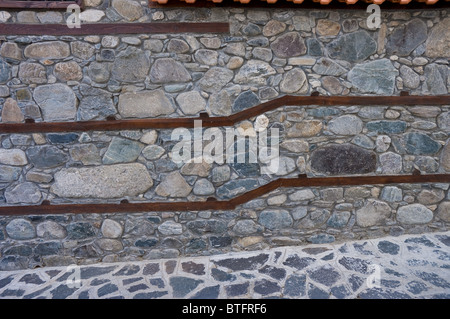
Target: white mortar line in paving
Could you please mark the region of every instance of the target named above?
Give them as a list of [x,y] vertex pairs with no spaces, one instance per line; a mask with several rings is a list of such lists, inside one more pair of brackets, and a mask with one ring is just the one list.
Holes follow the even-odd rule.
[[335,244],[319,244],[303,246],[273,248],[268,250],[230,253],[211,256],[96,264],[64,267],[54,267],[0,272],[0,299],[50,298],[55,299],[134,298],[187,299],[191,298],[212,299],[295,298],[310,299],[321,298],[429,298],[450,299],[450,232],[443,232],[380,238]]

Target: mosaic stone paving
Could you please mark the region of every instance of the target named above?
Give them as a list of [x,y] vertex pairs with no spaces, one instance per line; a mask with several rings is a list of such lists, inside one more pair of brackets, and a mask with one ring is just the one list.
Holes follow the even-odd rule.
[[51,298],[55,299],[78,298],[107,298],[146,299],[161,298],[194,299],[309,298],[361,298],[365,299],[404,298],[427,298],[450,299],[450,232],[419,235],[410,235],[352,242],[335,245],[328,244],[278,248],[268,250],[203,257],[75,266],[44,268],[32,270],[0,272],[0,298],[6,299]]

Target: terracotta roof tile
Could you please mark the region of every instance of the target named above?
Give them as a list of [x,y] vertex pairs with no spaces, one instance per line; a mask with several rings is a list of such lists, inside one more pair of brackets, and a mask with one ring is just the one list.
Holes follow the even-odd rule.
[[[406,5],[412,2],[417,2],[424,3],[428,5],[432,5],[438,2],[439,0],[361,0],[361,2],[378,4],[379,5],[386,1],[386,2],[390,2],[402,5]],[[252,1],[256,2],[257,1],[268,2],[266,3],[272,4],[277,2],[277,0],[234,0],[234,2],[239,2],[242,4],[247,4]],[[350,5],[355,4],[359,0],[334,0],[336,2],[338,1]],[[313,1],[322,5],[326,5],[332,2],[333,0],[313,0]],[[159,4],[167,4],[169,0],[150,0]],[[305,0],[286,0],[295,4],[302,4]],[[192,4],[196,2],[196,0],[179,0],[180,2],[184,2],[188,4]],[[223,0],[207,0],[216,3],[222,3]],[[450,1],[450,0],[440,0],[442,1]]]

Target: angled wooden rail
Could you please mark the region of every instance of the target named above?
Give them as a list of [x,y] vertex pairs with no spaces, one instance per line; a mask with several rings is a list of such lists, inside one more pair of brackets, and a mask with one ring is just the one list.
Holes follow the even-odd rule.
[[248,192],[229,200],[217,200],[214,198],[210,198],[206,201],[178,202],[140,202],[130,203],[126,201],[121,203],[59,204],[53,205],[45,201],[42,205],[16,206],[4,206],[0,207],[0,215],[25,215],[56,214],[87,214],[149,212],[178,211],[178,212],[189,211],[220,210],[233,210],[238,206],[250,201],[279,188],[284,187],[299,187],[342,186],[389,184],[420,183],[450,183],[450,174],[431,174],[429,175],[396,175],[374,176],[332,177],[327,177],[307,178],[306,175],[301,175],[297,178],[282,178],[275,180]]
[[159,22],[157,23],[107,23],[87,24],[81,23],[81,28],[70,28],[64,24],[0,24],[0,35],[52,35],[56,36],[63,35],[102,35],[125,34],[159,34],[182,33],[229,33],[229,23],[217,22]]
[[0,133],[31,133],[46,132],[51,133],[56,132],[99,131],[151,129],[166,129],[182,127],[189,128],[193,128],[195,121],[202,120],[202,127],[214,127],[231,126],[242,121],[276,109],[285,106],[307,106],[311,105],[322,106],[347,106],[351,105],[368,106],[424,105],[450,105],[450,95],[434,96],[411,96],[407,95],[395,96],[293,96],[287,95],[282,97],[260,104],[229,116],[209,117],[207,113],[203,113],[199,117],[179,118],[124,119],[115,120],[65,122],[8,123],[4,124],[0,124]]

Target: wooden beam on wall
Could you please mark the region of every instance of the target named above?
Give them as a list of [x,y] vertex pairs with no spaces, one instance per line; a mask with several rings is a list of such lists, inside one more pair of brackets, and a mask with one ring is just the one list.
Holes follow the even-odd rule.
[[244,120],[257,116],[284,106],[307,106],[311,105],[324,106],[337,106],[360,105],[369,106],[424,105],[450,105],[450,95],[434,96],[325,96],[291,96],[287,95],[255,106],[229,116],[210,117],[205,113],[198,117],[192,118],[167,118],[104,120],[100,121],[60,122],[13,123],[0,124],[0,133],[42,133],[92,131],[128,130],[147,129],[167,129],[180,127],[193,128],[195,121],[202,120],[202,127],[216,127],[231,126]]
[[201,202],[197,201],[189,202],[181,201],[177,202],[163,201],[165,202],[105,203],[71,204],[57,204],[53,205],[45,201],[40,205],[16,206],[4,206],[0,207],[0,216],[16,215],[67,214],[88,214],[150,212],[179,211],[177,212],[190,211],[219,210],[231,210],[242,204],[250,201],[281,187],[301,187],[342,186],[390,184],[437,183],[450,183],[450,174],[431,174],[429,175],[396,175],[374,176],[328,177],[307,178],[306,175],[302,175],[297,178],[282,178],[275,180],[246,193],[229,200],[219,201],[213,198]]
[[14,23],[0,24],[0,35],[52,35],[56,36],[67,35],[103,35],[126,34],[159,34],[182,33],[229,33],[229,23],[215,22],[196,22],[192,23],[184,22],[159,22],[157,23],[108,23],[86,24],[82,23],[80,28],[70,28],[66,25],[60,24],[18,24]]

